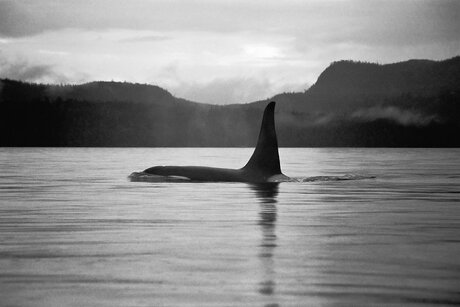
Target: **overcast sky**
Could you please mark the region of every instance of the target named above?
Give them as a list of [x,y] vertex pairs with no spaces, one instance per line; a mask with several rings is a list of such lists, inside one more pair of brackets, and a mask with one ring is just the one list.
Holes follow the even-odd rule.
[[303,91],[315,82],[320,73],[333,61],[343,59],[388,63],[418,58],[439,60],[460,55],[460,1],[434,0],[373,0],[283,0],[184,0],[109,0],[0,0],[0,77],[30,81],[60,83],[79,83],[97,80],[109,80],[147,83],[162,86],[177,96],[201,102],[218,103],[241,103],[267,98],[282,91]]

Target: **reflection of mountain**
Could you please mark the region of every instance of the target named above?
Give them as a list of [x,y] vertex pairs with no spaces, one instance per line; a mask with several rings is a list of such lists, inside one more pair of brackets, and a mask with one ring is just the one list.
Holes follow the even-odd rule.
[[[261,101],[244,105],[217,106],[195,103],[176,98],[167,91],[155,86],[115,82],[96,82],[72,86],[56,86],[31,84],[8,80],[0,80],[0,146],[253,146],[257,136],[261,112],[267,101]],[[272,98],[277,101],[277,127],[280,146],[460,146],[460,140],[457,136],[460,126],[460,56],[444,61],[413,60],[394,64],[384,65],[343,61],[333,63],[320,75],[317,82],[308,91],[301,93],[283,93]]]

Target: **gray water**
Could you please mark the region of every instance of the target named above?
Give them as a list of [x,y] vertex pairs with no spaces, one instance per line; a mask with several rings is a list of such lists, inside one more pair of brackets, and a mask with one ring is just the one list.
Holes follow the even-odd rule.
[[[127,175],[154,165],[181,164],[237,168],[245,164],[253,149],[93,148],[0,148],[0,306],[323,306],[414,305],[427,306],[460,304],[460,149],[280,149],[282,169],[287,176],[308,179],[304,182],[286,182],[276,185],[257,185],[241,183],[219,183],[129,182]],[[360,180],[334,180],[337,176]]]

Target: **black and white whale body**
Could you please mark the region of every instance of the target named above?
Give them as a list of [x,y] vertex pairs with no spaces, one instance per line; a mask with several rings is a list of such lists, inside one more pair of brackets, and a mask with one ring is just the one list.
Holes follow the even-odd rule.
[[273,182],[289,181],[290,178],[282,174],[280,166],[278,147],[274,118],[275,102],[271,102],[266,107],[264,113],[258,140],[255,150],[250,159],[244,167],[240,169],[234,169],[218,168],[199,166],[157,166],[146,169],[143,173],[145,174],[170,177],[186,178],[193,181],[218,182],[248,182],[252,183]]

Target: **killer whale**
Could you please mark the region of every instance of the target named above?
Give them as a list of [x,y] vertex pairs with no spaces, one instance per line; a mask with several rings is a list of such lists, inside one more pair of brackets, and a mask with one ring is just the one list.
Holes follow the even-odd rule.
[[254,152],[245,166],[239,169],[218,168],[202,166],[155,166],[144,170],[143,174],[171,177],[185,178],[193,181],[216,182],[245,182],[254,183],[273,182],[288,181],[290,178],[282,174],[280,164],[277,139],[274,118],[275,102],[271,101],[265,108],[262,120],[259,136]]

